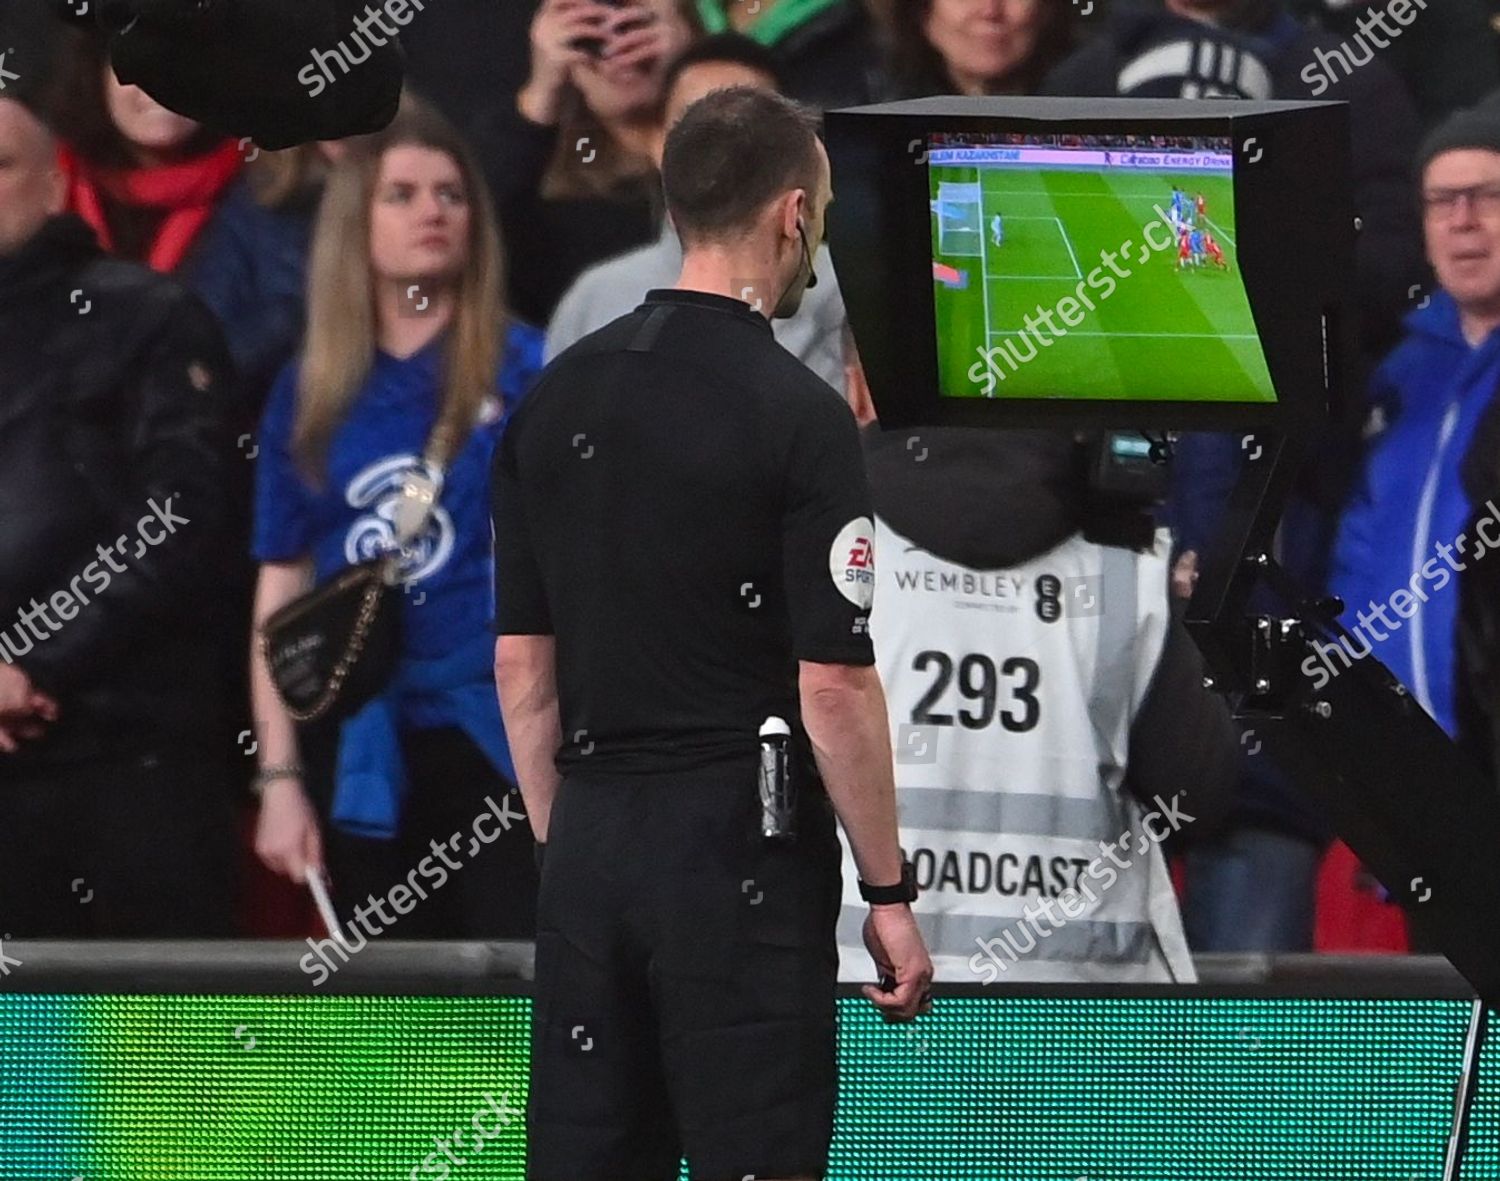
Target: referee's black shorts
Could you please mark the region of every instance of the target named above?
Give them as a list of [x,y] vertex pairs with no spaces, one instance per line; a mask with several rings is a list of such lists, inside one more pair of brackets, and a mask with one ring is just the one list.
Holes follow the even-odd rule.
[[831,805],[822,791],[802,793],[796,842],[780,847],[759,837],[755,762],[671,776],[565,778],[552,807],[539,905],[534,996],[533,1061],[528,1111],[529,1181],[674,1181],[685,1153],[694,1181],[824,1176],[832,1134],[836,1091],[835,928],[840,902],[840,852]]

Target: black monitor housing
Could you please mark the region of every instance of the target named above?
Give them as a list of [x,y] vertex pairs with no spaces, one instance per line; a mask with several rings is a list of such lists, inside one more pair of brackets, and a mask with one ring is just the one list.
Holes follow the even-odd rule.
[[[829,211],[829,243],[881,424],[893,429],[925,425],[975,426],[1066,425],[1167,430],[1307,431],[1337,399],[1350,350],[1349,285],[1355,232],[1351,199],[1347,109],[1340,103],[1086,99],[974,99],[934,98],[831,112],[826,116],[827,145],[833,167],[835,200]],[[1033,136],[1217,138],[1232,146],[1238,262],[1278,400],[1270,405],[1159,400],[1145,383],[1116,400],[1081,402],[1061,388],[1035,399],[945,397],[940,393],[928,160],[935,143],[962,137]],[[1130,283],[1121,281],[1115,300],[1131,299]]]

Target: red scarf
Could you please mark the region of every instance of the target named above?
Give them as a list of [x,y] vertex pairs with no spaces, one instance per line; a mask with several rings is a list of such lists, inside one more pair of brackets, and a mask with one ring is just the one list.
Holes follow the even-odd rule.
[[104,168],[85,162],[67,145],[59,147],[59,162],[69,183],[68,206],[94,229],[105,252],[114,253],[115,247],[105,214],[105,201],[133,207],[159,209],[165,213],[144,260],[156,272],[169,273],[176,268],[211,215],[221,194],[243,166],[244,159],[235,141],[227,140],[206,154],[176,163],[120,169]]

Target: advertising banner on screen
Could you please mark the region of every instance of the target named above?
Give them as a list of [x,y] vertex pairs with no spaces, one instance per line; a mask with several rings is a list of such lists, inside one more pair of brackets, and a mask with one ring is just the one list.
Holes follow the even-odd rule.
[[1233,157],[1226,153],[1125,149],[1076,149],[1028,147],[978,147],[965,145],[932,149],[927,157],[933,166],[979,166],[1012,165],[1027,167],[1111,168],[1195,172],[1232,172]]

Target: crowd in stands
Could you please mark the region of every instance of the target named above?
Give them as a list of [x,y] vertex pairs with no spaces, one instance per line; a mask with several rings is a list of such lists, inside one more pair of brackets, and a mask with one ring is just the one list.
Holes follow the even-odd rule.
[[[46,34],[46,74],[0,94],[0,932],[28,936],[304,935],[316,930],[299,884],[326,868],[345,916],[492,808],[497,839],[455,850],[450,887],[393,930],[398,937],[497,938],[529,934],[538,884],[493,686],[491,539],[486,488],[493,446],[544,362],[675,279],[682,252],[662,208],[658,170],[666,131],[693,101],[724,85],[773,88],[819,109],[934,95],[1337,97],[1351,104],[1361,396],[1318,442],[1277,538],[1280,560],[1308,589],[1340,594],[1353,609],[1407,585],[1435,545],[1465,531],[1500,481],[1500,39],[1483,0],[1433,3],[1367,57],[1361,16],[1386,6],[1314,0],[1118,0],[1090,16],[1059,0],[547,0],[440,0],[403,33],[409,79],[396,120],[379,134],[270,152],[211,132],[116,79],[99,42],[73,29]],[[268,614],[388,542],[402,478],[423,462],[442,472],[442,504],[406,557],[402,681],[341,732],[295,723],[276,697],[253,636]],[[1244,758],[1233,816],[1215,838],[1189,845],[1178,877],[1193,951],[1313,949],[1319,872],[1335,836],[1316,807],[1268,758]],[[1492,569],[1478,567],[1420,604],[1420,624],[1368,641],[1430,714],[1493,769],[1500,697]],[[1166,517],[1175,531],[1176,587],[1187,592],[1245,458],[1236,436],[1179,438]],[[846,313],[828,248],[813,242],[818,280],[797,316],[774,325],[780,343],[842,393],[846,375]],[[53,629],[21,615],[70,585],[85,603]],[[117,570],[103,545],[154,512],[169,523],[122,548]]]

